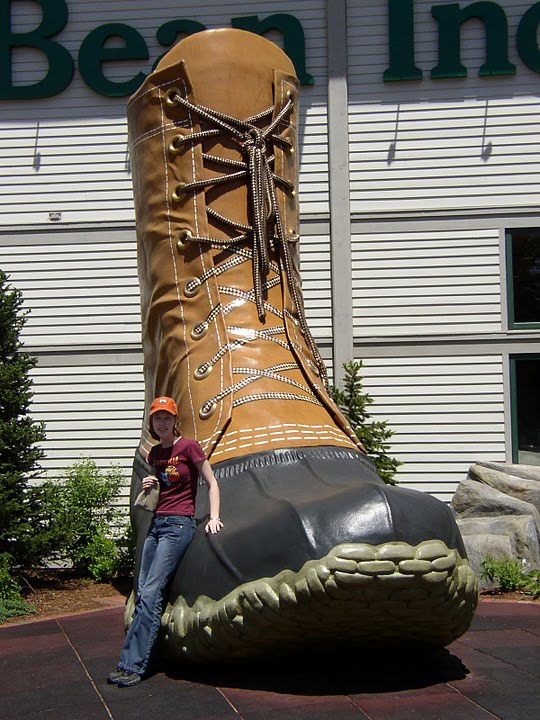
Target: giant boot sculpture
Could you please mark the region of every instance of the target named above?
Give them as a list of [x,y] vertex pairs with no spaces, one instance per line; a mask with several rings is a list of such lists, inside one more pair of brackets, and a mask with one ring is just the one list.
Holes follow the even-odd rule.
[[[209,457],[220,483],[225,527],[218,535],[204,536],[205,498],[198,503],[199,529],[173,580],[162,622],[162,647],[174,656],[195,661],[233,660],[283,650],[409,642],[440,646],[448,643],[467,630],[477,601],[475,578],[468,565],[463,544],[448,507],[426,494],[383,484],[350,427],[328,395],[325,368],[306,323],[299,276],[297,178],[298,85],[292,63],[278,46],[259,36],[239,30],[223,29],[193,34],[171,49],[129,102],[128,117],[136,208],[147,409],[155,395],[171,395],[178,403],[182,434],[197,439]],[[151,439],[144,433],[135,463],[132,491],[136,493]],[[144,534],[144,510],[133,517],[140,536]]]

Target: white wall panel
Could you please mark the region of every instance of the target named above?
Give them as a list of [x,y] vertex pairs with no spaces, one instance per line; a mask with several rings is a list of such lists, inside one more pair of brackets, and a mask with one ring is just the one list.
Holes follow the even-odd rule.
[[366,232],[352,236],[354,329],[356,337],[370,336],[385,337],[395,335],[451,334],[471,332],[495,332],[501,330],[499,236],[497,230],[439,230],[425,231],[413,229],[409,225],[398,232]]
[[461,62],[468,68],[468,78],[431,80],[430,72],[438,63],[438,23],[431,15],[431,7],[447,3],[440,0],[418,0],[414,3],[416,64],[423,72],[423,79],[418,81],[383,82],[383,74],[389,63],[387,3],[367,3],[362,0],[348,0],[349,82],[349,127],[352,211],[360,213],[397,212],[420,210],[480,209],[537,205],[540,200],[540,191],[536,181],[539,159],[537,138],[540,131],[540,103],[537,94],[539,75],[525,66],[517,54],[515,34],[520,18],[532,3],[514,0],[498,3],[508,16],[509,36],[509,60],[517,66],[516,76],[478,77],[478,69],[484,61],[485,36],[482,22],[474,19],[463,23],[461,33]]
[[505,462],[505,450],[502,358],[498,355],[454,356],[384,358],[368,358],[363,362],[364,388],[374,399],[369,411],[374,420],[386,420],[395,434],[390,440],[389,454],[405,463],[398,470],[396,477],[402,486],[429,492],[444,500],[450,500],[459,482],[465,478],[469,466],[476,461]]
[[31,351],[33,347],[52,347],[69,349],[74,345],[116,345],[128,343],[140,344],[140,307],[134,230],[105,229],[67,234],[38,232],[17,235],[16,245],[12,234],[0,235],[0,267],[10,275],[10,282],[23,293],[24,307],[30,311],[22,336],[27,349]]
[[45,422],[46,440],[42,446],[45,451],[45,457],[41,464],[46,477],[58,476],[69,466],[83,458],[89,457],[104,469],[116,464],[125,471],[125,485],[122,491],[124,503],[129,495],[129,485],[134,454],[139,442],[143,412],[144,383],[141,364],[129,365],[115,365],[109,364],[74,366],[65,364],[59,367],[38,366],[30,373],[34,383],[34,396],[31,408],[32,418]]
[[[0,174],[4,176],[0,193],[0,225],[48,223],[50,211],[62,212],[62,223],[105,221],[134,222],[130,169],[127,150],[126,109],[127,98],[104,98],[85,85],[77,70],[69,87],[56,97],[36,100],[0,101]],[[69,19],[66,28],[54,38],[64,46],[75,60],[82,41],[90,31],[103,24],[117,22],[128,24],[143,36],[149,48],[150,60],[144,61],[106,62],[105,76],[114,81],[127,81],[139,72],[149,73],[154,61],[167,50],[156,41],[156,31],[165,22],[180,18],[196,20],[210,28],[230,26],[231,17],[258,15],[262,19],[273,13],[292,13],[303,25],[306,41],[306,70],[315,77],[315,85],[302,88],[301,98],[299,198],[303,213],[323,213],[328,211],[326,88],[327,83],[326,40],[326,12],[324,0],[277,1],[271,0],[254,0],[248,4],[239,2],[182,2],[163,0],[156,4],[143,0],[116,0],[92,2],[88,0],[67,0]],[[14,84],[33,84],[47,72],[46,60],[39,51],[18,48],[14,54]],[[18,32],[30,31],[39,24],[41,16],[39,4],[23,0],[12,3],[12,31]],[[282,45],[280,33],[272,31],[268,37]]]

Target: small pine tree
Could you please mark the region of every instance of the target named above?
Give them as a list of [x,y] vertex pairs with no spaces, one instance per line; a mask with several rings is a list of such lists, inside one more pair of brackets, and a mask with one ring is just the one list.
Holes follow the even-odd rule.
[[351,361],[343,365],[345,371],[344,390],[335,387],[331,388],[332,397],[349,421],[358,438],[366,450],[369,457],[374,463],[381,478],[385,483],[393,485],[397,482],[394,478],[397,468],[403,463],[387,454],[390,447],[386,442],[396,433],[387,426],[387,421],[370,421],[370,416],[367,410],[368,405],[373,402],[373,398],[362,389],[363,377],[359,374],[363,366],[363,361]]
[[28,412],[33,392],[29,372],[37,363],[36,359],[23,351],[20,337],[28,312],[22,309],[22,293],[8,284],[8,275],[0,269],[0,554],[5,553],[18,565],[26,565],[35,533],[34,503],[28,493],[30,480],[40,471],[39,462],[44,454],[39,445],[45,438],[44,424],[31,419]]

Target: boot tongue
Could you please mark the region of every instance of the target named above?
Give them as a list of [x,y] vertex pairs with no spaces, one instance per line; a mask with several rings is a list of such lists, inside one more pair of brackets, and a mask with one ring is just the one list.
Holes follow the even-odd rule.
[[187,37],[171,49],[158,64],[156,72],[184,60],[191,81],[196,90],[196,103],[241,119],[248,117],[268,108],[274,104],[273,90],[274,68],[295,76],[294,66],[286,54],[274,43],[254,33],[230,28],[224,28],[197,33]]

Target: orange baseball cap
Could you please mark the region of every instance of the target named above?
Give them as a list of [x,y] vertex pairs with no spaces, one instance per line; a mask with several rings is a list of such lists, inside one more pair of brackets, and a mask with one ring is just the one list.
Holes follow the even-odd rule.
[[150,416],[156,412],[162,410],[166,411],[173,415],[178,415],[176,402],[171,398],[166,396],[162,396],[155,399],[152,403],[150,409]]

